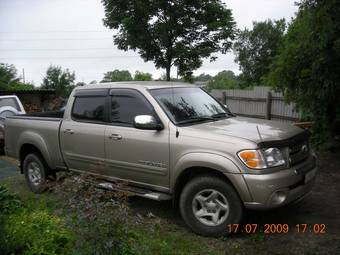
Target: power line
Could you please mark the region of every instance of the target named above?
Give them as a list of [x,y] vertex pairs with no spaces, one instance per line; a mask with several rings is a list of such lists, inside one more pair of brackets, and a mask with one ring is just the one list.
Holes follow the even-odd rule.
[[0,59],[7,59],[5,60],[17,59],[21,60],[22,59],[103,59],[118,58],[122,58],[126,57],[131,58],[139,58],[139,56],[127,55],[116,55],[114,56],[110,56],[92,57],[67,57],[69,56],[65,57],[0,57]]
[[97,30],[57,30],[53,31],[52,30],[48,31],[0,31],[0,34],[42,34],[59,33],[110,33],[113,31]]
[[114,48],[110,47],[112,48],[87,48],[69,49],[56,48],[52,48],[46,49],[48,48],[42,49],[25,49],[21,48],[15,49],[14,48],[8,49],[1,49],[0,47],[0,51],[75,51],[92,50],[113,50]]
[[3,41],[59,41],[66,40],[64,41],[71,40],[99,40],[112,39],[112,37],[104,37],[100,38],[39,38],[41,39],[35,38],[30,38],[26,39],[22,38],[14,39],[1,39],[0,42]]

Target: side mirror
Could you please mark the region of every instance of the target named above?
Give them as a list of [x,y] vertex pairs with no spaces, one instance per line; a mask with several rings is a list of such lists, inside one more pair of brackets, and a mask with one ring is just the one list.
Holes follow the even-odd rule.
[[149,115],[139,115],[134,118],[134,127],[138,129],[155,130],[161,130],[163,129],[163,125],[156,120],[153,116]]

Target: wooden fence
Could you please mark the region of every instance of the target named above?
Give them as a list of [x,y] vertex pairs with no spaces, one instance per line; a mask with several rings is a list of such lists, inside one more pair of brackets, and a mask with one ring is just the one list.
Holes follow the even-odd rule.
[[287,104],[284,100],[283,93],[273,91],[270,87],[256,87],[251,90],[240,90],[236,89],[228,90],[212,90],[211,94],[221,102],[227,105],[230,110],[237,115],[241,116],[258,118],[276,120],[284,122],[295,122],[299,120],[300,114],[297,112],[293,103]]

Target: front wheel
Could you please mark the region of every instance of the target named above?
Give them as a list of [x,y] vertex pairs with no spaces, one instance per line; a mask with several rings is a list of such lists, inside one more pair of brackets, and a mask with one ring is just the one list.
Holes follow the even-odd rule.
[[[50,174],[51,172],[49,168],[47,166],[43,159],[39,154],[35,153],[31,153],[26,156],[23,162],[23,168],[26,181],[28,185],[32,192],[37,193],[42,193],[47,187],[47,182],[50,178],[51,180],[55,174]],[[49,177],[52,176],[52,178]]]
[[203,175],[195,178],[188,183],[184,188],[180,197],[180,209],[182,217],[186,223],[195,233],[206,236],[219,236],[228,234],[228,224],[237,224],[241,222],[243,213],[243,205],[235,190],[231,184],[216,177],[208,176]]

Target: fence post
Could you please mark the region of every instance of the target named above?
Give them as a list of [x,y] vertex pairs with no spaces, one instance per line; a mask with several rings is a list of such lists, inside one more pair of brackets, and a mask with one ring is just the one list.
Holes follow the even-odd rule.
[[266,103],[266,119],[270,120],[271,118],[271,113],[272,99],[272,95],[270,91],[267,92]]
[[222,94],[222,104],[225,105],[226,105],[227,98],[226,91],[223,91]]

